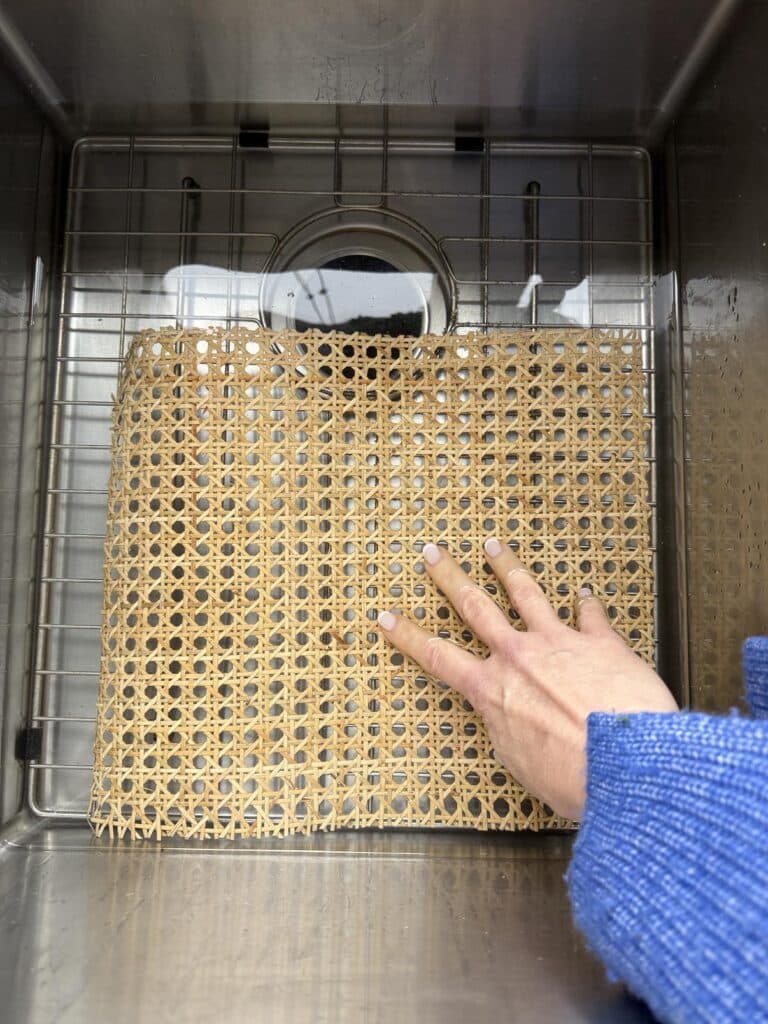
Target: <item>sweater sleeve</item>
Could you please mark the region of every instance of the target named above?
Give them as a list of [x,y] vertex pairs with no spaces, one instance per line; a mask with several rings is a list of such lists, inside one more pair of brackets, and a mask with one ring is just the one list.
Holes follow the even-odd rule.
[[614,980],[622,980],[664,1022],[749,1022],[768,1019],[768,721],[681,713],[588,716],[588,776],[585,812],[567,877],[575,919]]
[[768,637],[760,636],[747,638],[744,644],[742,654],[743,670],[747,702],[753,715],[759,718],[768,718]]

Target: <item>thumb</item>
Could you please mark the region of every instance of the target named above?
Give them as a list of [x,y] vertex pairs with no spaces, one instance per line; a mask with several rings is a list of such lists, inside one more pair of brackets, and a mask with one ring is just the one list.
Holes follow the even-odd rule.
[[609,619],[600,600],[594,595],[589,587],[581,587],[578,593],[578,627],[581,633],[598,636],[611,633],[612,629]]

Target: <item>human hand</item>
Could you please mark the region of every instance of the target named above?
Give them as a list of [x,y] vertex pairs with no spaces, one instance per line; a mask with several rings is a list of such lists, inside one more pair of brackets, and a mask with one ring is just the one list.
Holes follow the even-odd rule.
[[497,758],[527,790],[567,818],[580,818],[584,806],[586,774],[586,719],[590,712],[670,712],[679,710],[673,696],[653,669],[639,658],[612,628],[600,601],[587,589],[579,590],[578,631],[561,622],[542,590],[509,547],[492,538],[485,542],[485,555],[528,631],[518,631],[486,592],[473,583],[445,549],[427,543],[422,551],[426,570],[469,627],[489,647],[489,656],[482,660],[445,639],[437,638],[398,614],[385,610],[378,619],[386,639],[431,675],[457,689],[484,719]]

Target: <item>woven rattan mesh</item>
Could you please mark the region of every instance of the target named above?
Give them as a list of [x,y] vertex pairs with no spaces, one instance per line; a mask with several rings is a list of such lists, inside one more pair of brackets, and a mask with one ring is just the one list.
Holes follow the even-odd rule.
[[566,621],[572,617],[577,586],[590,582],[636,650],[651,658],[653,609],[648,508],[645,499],[642,345],[637,335],[566,330],[398,340],[357,335],[168,329],[138,334],[125,363],[115,407],[106,546],[102,665],[90,819],[97,831],[130,836],[239,837],[353,827],[541,828],[564,824],[498,767],[479,719],[457,695],[426,679],[382,639],[374,623],[378,610],[398,606],[428,628],[482,651],[422,572],[419,554],[426,540],[444,543],[503,605],[482,555],[482,541],[492,533],[515,541]]

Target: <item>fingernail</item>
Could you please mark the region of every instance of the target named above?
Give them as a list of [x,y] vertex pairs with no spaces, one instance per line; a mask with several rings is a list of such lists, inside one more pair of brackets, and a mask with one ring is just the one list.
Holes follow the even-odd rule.
[[425,562],[430,565],[435,565],[439,560],[441,556],[441,552],[438,546],[432,543],[424,545],[422,553]]
[[388,631],[393,629],[397,620],[395,615],[389,611],[383,611],[378,616],[378,622],[382,629]]
[[498,539],[494,537],[492,537],[485,540],[484,547],[486,554],[490,557],[495,557],[502,553],[502,546]]
[[592,591],[591,587],[587,586],[581,586],[578,591],[578,596],[580,599],[592,597]]

